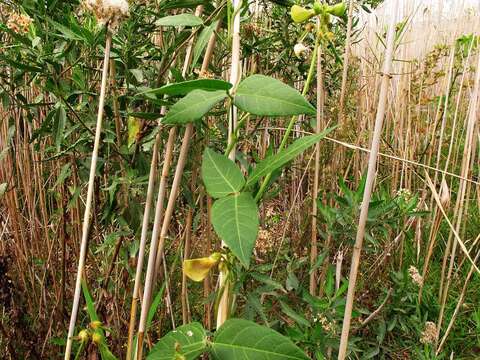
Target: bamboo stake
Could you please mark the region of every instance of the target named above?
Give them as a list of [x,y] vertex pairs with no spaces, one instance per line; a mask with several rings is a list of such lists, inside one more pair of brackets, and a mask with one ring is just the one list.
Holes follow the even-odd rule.
[[76,321],[80,300],[82,275],[84,270],[88,241],[88,233],[90,221],[90,217],[93,195],[95,174],[98,157],[98,153],[100,142],[104,106],[108,74],[109,61],[110,55],[112,35],[107,29],[106,41],[104,58],[99,102],[93,152],[92,155],[87,194],[82,231],[82,237],[77,274],[73,304],[70,320],[67,340],[65,352],[65,360],[70,360],[72,344]]
[[154,225],[152,233],[145,282],[145,286],[143,296],[137,343],[136,359],[141,359],[143,350],[143,336],[145,332],[146,322],[152,290],[153,276],[153,269],[155,262],[156,252],[158,245],[158,238],[160,226],[160,222],[163,214],[163,206],[167,179],[173,154],[174,144],[176,136],[176,128],[172,127],[170,130],[165,152],[165,157],[158,191],[158,195],[156,204]]
[[[233,10],[235,15],[233,21],[232,44],[230,78],[230,83],[233,84],[233,92],[234,92],[237,84],[241,77],[240,58],[240,20],[242,0],[232,0]],[[222,293],[218,305],[216,323],[217,330],[228,318],[230,305],[230,293],[227,279],[227,275],[224,271],[220,271],[219,276],[219,288]],[[232,104],[229,116],[228,139],[227,149],[234,140],[232,136],[237,126],[237,108]],[[236,155],[236,150],[234,145],[229,154],[227,154],[230,160],[235,161]],[[226,245],[222,241],[222,247]]]
[[350,56],[351,40],[352,26],[353,12],[354,4],[354,0],[350,0],[349,4],[348,13],[347,27],[345,44],[345,48],[343,62],[341,89],[339,104],[339,120],[340,124],[343,124],[344,112],[344,107],[346,88],[347,79],[348,71]]
[[[312,269],[316,261],[318,255],[317,240],[317,211],[318,209],[316,200],[318,195],[319,189],[320,161],[320,142],[317,142],[315,146],[315,163],[312,196],[311,230],[311,237],[310,264]],[[319,44],[317,54],[317,103],[316,126],[316,133],[318,134],[322,131],[322,127],[324,119],[324,85],[322,64],[323,56],[321,49],[321,45]],[[315,295],[317,286],[317,271],[311,271],[310,278],[310,286],[309,288],[310,294]],[[317,26],[320,26],[319,19]]]
[[346,356],[350,326],[353,305],[355,293],[355,288],[364,236],[366,223],[371,196],[376,173],[376,165],[387,101],[387,93],[390,80],[390,76],[393,54],[395,35],[395,22],[397,14],[398,5],[398,1],[395,1],[395,11],[391,16],[387,36],[387,44],[383,69],[377,112],[368,165],[367,176],[358,225],[356,240],[353,250],[348,290],[338,357],[339,360],[344,360]]
[[131,360],[133,337],[135,326],[137,309],[139,298],[139,291],[141,283],[141,277],[145,255],[146,243],[150,213],[153,197],[153,192],[156,174],[156,170],[158,158],[158,151],[161,139],[160,132],[156,135],[150,168],[147,192],[146,200],[143,218],[142,226],[139,249],[134,285],[130,315],[126,359]]

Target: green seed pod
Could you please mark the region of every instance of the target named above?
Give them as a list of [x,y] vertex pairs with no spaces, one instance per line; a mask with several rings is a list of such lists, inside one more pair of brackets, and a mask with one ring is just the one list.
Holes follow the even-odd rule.
[[296,23],[302,23],[314,16],[315,16],[315,11],[312,9],[306,9],[302,7],[297,5],[293,5],[291,8],[291,16],[292,20]]
[[341,17],[345,15],[346,11],[346,4],[342,2],[328,7],[327,10],[328,13],[337,17]]

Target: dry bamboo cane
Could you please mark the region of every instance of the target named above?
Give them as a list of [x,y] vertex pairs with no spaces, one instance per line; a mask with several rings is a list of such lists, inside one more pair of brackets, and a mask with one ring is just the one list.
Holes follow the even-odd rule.
[[[232,43],[231,59],[230,82],[233,86],[234,90],[241,77],[240,50],[240,16],[242,0],[232,0],[233,10],[235,15],[233,20]],[[228,280],[227,281],[228,274],[221,270],[219,276],[219,289],[221,292],[221,297],[218,304],[216,323],[217,330],[228,318],[230,306],[230,294]],[[229,114],[228,141],[227,148],[230,148],[231,141],[234,141],[233,134],[237,126],[237,108],[232,104]],[[230,160],[235,161],[236,155],[236,150],[234,145],[229,154],[227,154]],[[222,247],[226,245],[222,241]]]
[[[474,132],[478,109],[478,101],[480,90],[480,54],[479,52],[477,63],[474,86],[471,97],[467,125],[467,129],[465,135],[465,145],[463,154],[461,174],[463,177],[467,177],[470,170],[470,165],[472,157],[472,152],[474,137]],[[450,257],[450,261],[446,281],[441,298],[441,307],[437,325],[437,331],[439,332],[442,324],[451,277],[455,260],[456,250],[458,243],[458,239],[454,237]],[[464,201],[468,183],[461,179],[455,209],[458,209],[455,229],[456,233],[459,233],[463,221]]]
[[132,351],[133,337],[136,319],[137,307],[139,299],[139,292],[141,281],[141,277],[144,260],[150,213],[153,197],[153,192],[156,174],[156,170],[158,158],[158,154],[161,137],[159,132],[156,136],[154,144],[149,176],[146,200],[143,218],[140,242],[134,285],[130,315],[127,349],[126,359],[130,360]]
[[371,146],[371,150],[369,158],[366,183],[361,208],[356,238],[352,256],[347,297],[338,357],[339,360],[344,360],[346,356],[350,326],[355,292],[355,288],[364,236],[366,223],[371,196],[376,173],[376,164],[387,101],[387,93],[391,75],[390,74],[393,55],[395,35],[395,22],[397,14],[398,4],[398,0],[395,3],[395,8],[394,12],[391,16],[387,36],[387,44],[384,61],[382,79],[380,87],[379,101],[376,115],[374,131]]
[[[158,234],[163,214],[163,207],[166,190],[166,182],[169,170],[176,132],[177,131],[172,128],[169,133],[169,138],[167,142],[167,146],[164,165],[160,182],[156,208],[154,224],[154,229],[152,235],[152,241],[147,268],[145,283],[145,290],[143,295],[142,310],[141,314],[145,313],[144,308],[146,307],[148,311],[152,289],[151,287],[156,274],[159,270],[155,272],[158,254],[154,249],[160,248]],[[135,301],[135,310],[132,303],[132,311],[130,317],[129,337],[127,351],[127,360],[131,358],[132,349],[131,348],[133,340],[133,334],[135,326],[137,301]],[[141,358],[143,349],[143,335],[145,331],[146,323],[146,317],[141,315],[137,345],[136,358]],[[183,76],[185,76],[189,66],[192,52],[193,42],[193,38],[191,38],[186,49],[186,55],[183,67]],[[201,5],[196,7],[195,15],[200,16],[203,10],[203,6]],[[140,268],[137,266],[138,283],[141,279],[141,272],[143,265],[143,259]],[[166,108],[162,107],[161,114],[164,115]],[[146,292],[148,287],[148,297],[146,302],[145,300]],[[144,258],[144,250],[141,258]],[[137,290],[137,299],[139,295]],[[140,330],[142,327],[143,331]],[[148,220],[147,225],[148,228]]]
[[104,106],[108,75],[108,71],[112,36],[107,27],[105,51],[103,63],[103,67],[98,111],[93,151],[92,154],[86,202],[82,230],[82,236],[77,274],[72,310],[70,320],[67,340],[65,352],[65,360],[70,360],[73,338],[80,300],[82,275],[84,270],[88,241],[88,234],[90,219],[91,208],[93,196],[95,175],[99,149]]
[[344,107],[346,88],[347,79],[349,62],[350,58],[351,44],[352,22],[353,16],[354,0],[350,0],[349,4],[348,13],[347,27],[345,44],[345,48],[343,62],[341,89],[339,104],[339,123],[343,125],[344,111]]
[[[145,280],[145,287],[142,305],[142,309],[138,335],[138,342],[136,355],[136,359],[141,359],[142,353],[142,347],[144,334],[146,330],[146,319],[148,312],[153,283],[153,278],[159,273],[162,261],[162,255],[164,247],[164,243],[173,213],[174,207],[182,177],[191,138],[193,134],[193,124],[189,123],[186,127],[173,181],[168,202],[163,221],[156,251],[151,250],[152,253],[156,254],[154,263],[152,260],[151,270],[148,269],[150,266],[147,267],[147,278]],[[211,37],[207,51],[206,56],[202,65],[202,71],[206,71],[212,52],[214,43]],[[189,62],[189,57],[184,61]],[[188,68],[184,66],[184,71]],[[192,53],[187,52],[187,55]],[[153,273],[149,276],[149,273]]]
[[155,262],[156,251],[158,244],[158,236],[160,227],[160,223],[163,213],[163,206],[167,179],[173,154],[174,143],[176,136],[176,128],[172,127],[170,130],[165,152],[165,157],[158,191],[158,195],[156,204],[154,225],[151,238],[151,243],[145,281],[145,288],[143,294],[142,308],[137,341],[136,359],[142,359],[143,341],[143,335],[145,331],[146,323],[146,315],[148,314],[149,300],[151,296],[152,288],[151,286],[153,274],[152,270]]
[[[311,236],[310,265],[313,267],[317,259],[318,254],[317,241],[317,213],[318,209],[316,200],[318,195],[319,189],[320,161],[320,142],[317,142],[315,146],[315,161],[313,187],[312,191]],[[316,133],[319,134],[322,130],[324,111],[324,85],[322,63],[323,55],[321,49],[321,45],[319,45],[317,52],[317,103],[316,126]],[[317,273],[314,269],[310,275],[310,284],[309,288],[310,294],[315,295],[317,286]],[[318,19],[318,27],[320,23]]]

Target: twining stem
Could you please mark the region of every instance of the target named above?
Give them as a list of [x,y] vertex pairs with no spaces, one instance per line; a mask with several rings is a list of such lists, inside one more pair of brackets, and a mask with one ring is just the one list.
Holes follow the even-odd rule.
[[67,341],[65,351],[65,360],[69,360],[71,355],[72,345],[73,338],[80,300],[82,275],[84,271],[88,240],[88,234],[93,196],[95,175],[102,127],[103,114],[108,75],[108,71],[112,36],[107,28],[106,37],[106,41],[101,84],[99,103],[93,150],[92,154],[87,194],[82,231],[82,236],[75,288],[73,303],[69,326]]
[[[320,44],[321,36],[320,29],[317,32],[315,44],[309,69],[308,75],[303,87],[302,95],[305,96],[308,92],[312,81],[316,66],[316,61],[318,50]],[[289,136],[298,117],[299,116],[292,116],[287,127],[278,150],[279,151],[284,149],[288,140]],[[258,202],[261,198],[265,192],[266,188],[270,181],[272,174],[273,173],[269,173],[264,179],[255,197],[255,201]]]
[[398,5],[398,0],[394,4],[394,12],[391,17],[387,35],[387,45],[385,55],[381,85],[372,142],[368,165],[367,176],[359,218],[356,239],[353,250],[347,296],[342,329],[338,359],[344,360],[346,356],[350,326],[355,292],[356,281],[359,265],[369,207],[374,182],[376,175],[376,165],[386,107],[388,86],[390,81],[390,74],[393,54],[395,35],[395,23]]

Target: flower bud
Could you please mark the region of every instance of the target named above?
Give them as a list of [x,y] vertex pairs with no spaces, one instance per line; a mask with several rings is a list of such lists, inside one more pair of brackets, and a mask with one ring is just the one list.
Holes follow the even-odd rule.
[[97,320],[96,321],[92,321],[90,324],[90,327],[95,330],[101,328],[102,324],[102,322]]
[[450,203],[450,191],[446,182],[445,179],[443,179],[441,184],[440,195],[440,202],[444,210],[448,210]]
[[323,5],[316,1],[313,5],[313,10],[314,10],[316,15],[318,15],[322,13],[324,8]]
[[92,335],[92,342],[97,345],[100,345],[102,343],[103,339],[103,337],[101,333],[99,332],[94,332]]
[[87,342],[89,338],[89,334],[87,330],[83,329],[78,334],[78,339],[83,343]]
[[314,16],[315,16],[315,10],[311,9],[306,9],[302,7],[297,5],[293,5],[291,8],[291,16],[292,20],[296,23],[300,23],[304,22]]
[[346,11],[346,7],[345,3],[342,2],[328,7],[327,10],[328,13],[337,17],[341,17],[345,15]]

